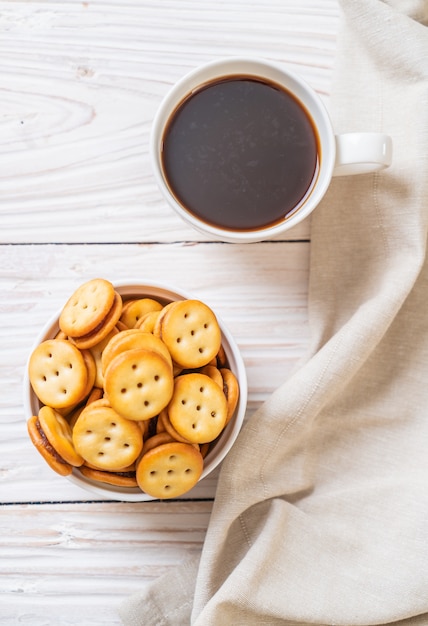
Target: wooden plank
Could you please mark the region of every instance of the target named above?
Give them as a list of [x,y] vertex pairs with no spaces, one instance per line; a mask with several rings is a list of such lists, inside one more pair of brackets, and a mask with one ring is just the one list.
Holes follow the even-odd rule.
[[132,593],[140,591],[147,584],[184,560],[200,553],[211,511],[211,502],[168,503],[168,516],[164,503],[141,503],[137,504],[103,503],[31,506],[5,506],[0,508],[0,624],[72,625],[79,624],[109,625],[120,624],[116,611],[118,604]]
[[[308,339],[307,312],[308,242],[246,245],[206,244],[134,245],[76,245],[0,246],[0,286],[3,296],[0,312],[0,377],[4,391],[0,398],[0,456],[2,460],[0,476],[0,497],[2,502],[26,502],[84,500],[93,497],[52,472],[41,460],[29,441],[26,431],[22,401],[23,395],[22,382],[25,365],[35,339],[44,324],[65,302],[79,284],[95,276],[102,276],[111,280],[152,281],[174,286],[192,294],[209,304],[225,322],[239,346],[246,366],[249,387],[248,414],[252,413],[291,373],[306,350]],[[213,497],[215,489],[216,478],[208,478],[189,497]]]
[[[191,69],[211,59],[224,56],[255,55],[277,62],[298,72],[328,101],[334,52],[337,17],[337,0],[253,2],[206,0],[110,3],[100,0],[78,3],[53,1],[47,2],[3,2],[0,17],[0,72],[2,88],[2,122],[0,126],[0,241],[7,243],[92,242],[161,242],[206,240],[181,221],[161,197],[153,178],[149,156],[149,137],[152,120],[162,98],[176,80]],[[291,230],[284,239],[300,240],[309,236],[309,226],[306,222]]]

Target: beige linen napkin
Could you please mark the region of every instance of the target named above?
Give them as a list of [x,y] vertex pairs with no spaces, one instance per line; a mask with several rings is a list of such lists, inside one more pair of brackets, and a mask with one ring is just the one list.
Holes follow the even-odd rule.
[[125,602],[120,611],[126,626],[184,625],[209,626],[252,626],[290,624],[331,625],[428,624],[428,269],[426,255],[428,203],[428,1],[341,0],[342,15],[332,107],[336,131],[377,130],[392,134],[394,145],[394,166],[380,173],[335,180],[322,206],[313,214],[309,311],[312,335],[310,355],[294,375],[279,388],[246,425],[223,467],[200,563],[188,563]]

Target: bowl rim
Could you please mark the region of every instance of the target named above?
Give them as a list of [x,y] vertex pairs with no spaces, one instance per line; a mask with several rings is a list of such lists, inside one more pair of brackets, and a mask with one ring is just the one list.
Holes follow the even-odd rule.
[[[221,330],[222,344],[226,354],[230,368],[237,377],[239,384],[239,394],[238,403],[233,416],[221,434],[215,446],[207,455],[204,460],[204,469],[199,479],[198,484],[214,470],[223,460],[234,444],[242,427],[246,412],[248,392],[248,385],[245,365],[239,348],[233,336],[220,316],[215,312],[216,317]],[[86,491],[109,500],[129,502],[155,501],[159,499],[147,494],[137,487],[122,487],[100,483],[82,475],[77,468],[73,468],[72,473],[64,478]],[[175,300],[198,299],[195,295],[183,290],[161,282],[130,280],[111,281],[118,293],[127,298],[133,295],[148,297],[157,297],[166,302]],[[35,414],[35,407],[40,403],[31,387],[28,371],[29,360],[34,349],[43,341],[54,336],[59,329],[58,320],[62,307],[49,317],[36,336],[30,348],[23,377],[23,399],[24,411],[26,420]],[[183,499],[190,491],[176,499]]]

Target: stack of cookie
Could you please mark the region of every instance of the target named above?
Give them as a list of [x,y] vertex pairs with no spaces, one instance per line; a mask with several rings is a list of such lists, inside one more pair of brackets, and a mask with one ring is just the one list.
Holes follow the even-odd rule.
[[45,340],[34,349],[29,359],[29,377],[32,388],[40,403],[40,411],[28,420],[28,432],[33,443],[54,471],[67,476],[75,469],[88,479],[127,488],[139,488],[153,498],[172,498],[182,495],[197,483],[203,471],[204,459],[234,414],[239,395],[238,381],[228,364],[222,345],[221,331],[213,311],[199,300],[183,300],[165,303],[149,297],[132,298],[124,301],[111,283],[104,279],[94,279],[80,286],[66,303],[59,317],[59,331],[55,338]]

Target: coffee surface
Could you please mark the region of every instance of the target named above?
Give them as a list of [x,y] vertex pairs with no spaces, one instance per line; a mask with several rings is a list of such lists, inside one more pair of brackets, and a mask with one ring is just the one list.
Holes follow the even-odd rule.
[[207,84],[183,101],[171,117],[164,133],[162,158],[165,176],[174,195],[183,207],[209,224],[235,230],[251,230],[267,227],[280,222],[298,206],[310,188],[316,174],[318,158],[317,137],[307,113],[290,93],[273,84],[247,77],[233,77]]

